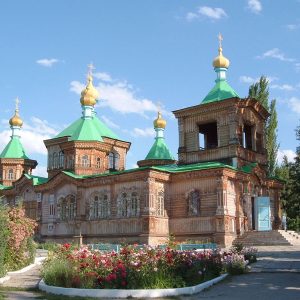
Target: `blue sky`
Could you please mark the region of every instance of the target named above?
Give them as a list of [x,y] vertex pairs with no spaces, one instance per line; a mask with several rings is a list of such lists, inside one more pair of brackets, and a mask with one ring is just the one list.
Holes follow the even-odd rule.
[[132,141],[132,146],[127,161],[127,168],[133,167],[137,161],[145,157],[153,142],[154,134],[152,123],[156,115],[156,106],[161,105],[168,123],[165,133],[167,142],[175,156],[178,146],[177,123],[170,111],[199,104],[212,87],[216,76],[212,66],[212,60],[217,54],[218,43],[217,36],[220,31],[223,35],[223,53],[231,62],[227,75],[229,82],[242,98],[247,95],[249,85],[263,74],[270,78],[270,95],[277,100],[277,106],[279,122],[278,137],[280,144],[280,158],[284,152],[291,158],[297,145],[294,130],[300,123],[300,1],[269,0],[185,1],[174,0],[154,1],[149,0],[113,1],[90,0],[80,1],[20,1],[1,2],[0,39],[0,147],[1,151],[9,139],[10,131],[8,121],[14,111],[14,100],[17,96],[21,99],[20,110],[24,122],[22,140],[30,157],[39,161],[38,174],[46,174],[46,150],[41,141],[52,137],[81,115],[78,93],[85,82],[87,66],[91,61],[96,66],[94,83],[99,89],[101,101],[95,111],[123,140]]

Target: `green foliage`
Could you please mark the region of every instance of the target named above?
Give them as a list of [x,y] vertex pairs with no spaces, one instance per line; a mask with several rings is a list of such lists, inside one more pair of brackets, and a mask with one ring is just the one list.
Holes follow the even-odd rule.
[[72,279],[77,276],[70,262],[70,261],[65,260],[60,258],[54,258],[53,260],[49,260],[44,263],[42,271],[42,276],[46,284],[51,285],[65,287],[69,288],[70,287],[76,287],[76,281]]
[[37,245],[37,249],[41,249],[50,251],[54,252],[55,251],[59,248],[59,244],[52,242],[48,241],[44,243],[40,243]]
[[277,166],[277,154],[279,146],[277,139],[277,128],[278,124],[276,108],[276,100],[272,100],[269,104],[269,87],[268,89],[269,82],[265,76],[261,76],[258,82],[251,85],[249,89],[249,94],[248,96],[256,99],[269,111],[270,115],[266,123],[265,129],[266,135],[266,147],[268,159],[268,176],[275,176],[275,170]]
[[1,277],[6,274],[5,261],[5,256],[7,245],[8,237],[9,233],[7,225],[8,223],[7,213],[7,209],[1,204],[0,205],[0,277]]
[[[287,216],[287,223],[288,229],[300,231],[300,154],[299,150],[296,156],[294,162],[288,162],[287,156],[285,156],[281,165],[276,171],[276,175],[283,179],[285,181],[285,185],[281,195],[282,208],[286,212]],[[300,126],[298,126],[296,130],[296,139],[300,142]]]

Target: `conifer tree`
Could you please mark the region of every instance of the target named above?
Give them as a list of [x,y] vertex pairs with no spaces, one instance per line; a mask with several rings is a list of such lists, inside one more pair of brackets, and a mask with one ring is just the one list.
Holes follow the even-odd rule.
[[276,100],[272,100],[269,104],[269,87],[268,89],[269,82],[265,76],[261,76],[258,82],[251,85],[249,89],[249,97],[257,99],[270,113],[270,117],[268,119],[266,123],[265,129],[266,137],[266,146],[268,161],[268,176],[275,176],[275,171],[277,164],[277,156],[279,145],[277,141],[277,126],[278,124],[276,108]]

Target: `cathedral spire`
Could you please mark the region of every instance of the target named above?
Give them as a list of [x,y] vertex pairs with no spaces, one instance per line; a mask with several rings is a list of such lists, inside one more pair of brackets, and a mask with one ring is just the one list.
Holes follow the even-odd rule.
[[218,49],[219,55],[213,60],[213,64],[216,74],[217,72],[217,77],[216,81],[225,80],[226,80],[226,72],[230,64],[230,62],[227,58],[223,56],[223,50],[222,45],[223,37],[220,32],[218,36],[219,43],[219,47]]
[[15,109],[15,113],[14,115],[9,121],[10,126],[12,130],[12,136],[20,136],[20,130],[23,124],[23,120],[21,118],[19,114],[19,105],[20,101],[17,97],[15,101],[16,102]]
[[93,117],[94,109],[94,105],[96,104],[99,97],[99,93],[93,85],[93,81],[92,70],[95,69],[93,65],[89,64],[88,66],[87,83],[86,87],[82,90],[81,95],[80,101],[83,109],[83,117],[86,118],[91,118]]

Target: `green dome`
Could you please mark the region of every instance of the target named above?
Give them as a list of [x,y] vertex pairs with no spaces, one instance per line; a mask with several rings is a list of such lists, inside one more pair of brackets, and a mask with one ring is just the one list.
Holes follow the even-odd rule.
[[77,141],[103,141],[102,137],[106,137],[119,140],[119,137],[113,132],[100,120],[95,115],[91,118],[82,118],[78,119],[56,136],[56,138],[68,136],[70,137],[70,140]]
[[154,143],[146,157],[145,160],[161,159],[162,160],[175,160],[167,146],[163,137],[157,137]]
[[210,103],[224,100],[229,98],[238,97],[239,99],[239,96],[227,82],[226,80],[218,80],[213,88],[203,100],[201,103],[202,104]]
[[17,136],[13,136],[9,142],[0,155],[0,158],[12,158],[29,159],[26,154],[19,137]]

